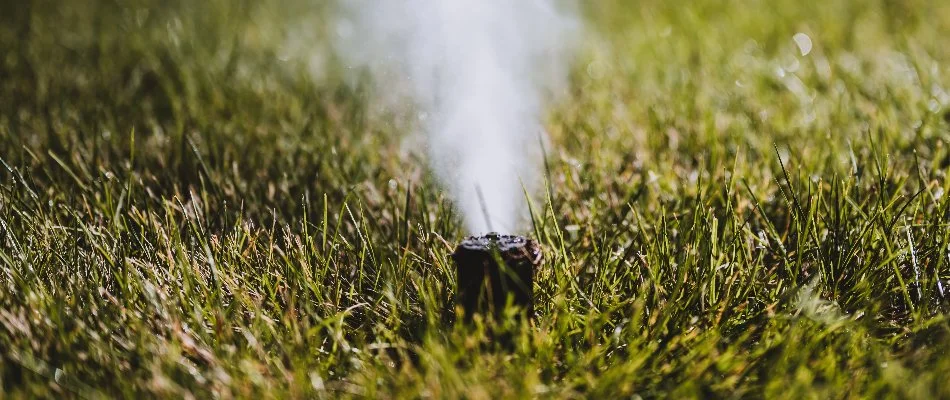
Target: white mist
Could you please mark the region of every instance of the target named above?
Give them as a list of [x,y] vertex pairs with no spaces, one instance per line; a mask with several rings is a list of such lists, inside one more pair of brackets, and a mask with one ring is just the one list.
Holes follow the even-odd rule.
[[429,156],[433,169],[464,216],[465,226],[470,233],[482,233],[491,230],[516,232],[524,229],[527,207],[525,193],[532,194],[541,182],[542,115],[545,103],[566,79],[571,48],[578,33],[579,20],[574,9],[556,0],[345,0],[340,3],[344,17],[338,26],[338,51],[350,67],[369,67],[380,94],[408,96],[419,111],[421,126],[427,139]]

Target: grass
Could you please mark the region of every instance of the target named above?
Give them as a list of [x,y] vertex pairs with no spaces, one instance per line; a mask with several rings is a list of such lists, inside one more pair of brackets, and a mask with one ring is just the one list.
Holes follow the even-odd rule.
[[[405,112],[381,109],[372,86],[350,83],[326,44],[328,5],[320,1],[4,1],[0,34],[0,397],[385,397],[634,397],[949,398],[950,356],[950,47],[950,3],[923,0],[827,1],[600,1],[583,8],[588,29],[566,95],[549,114],[548,192],[535,202],[534,235],[546,249],[546,263],[536,280],[536,322],[520,329],[513,350],[494,348],[482,331],[453,324],[454,271],[447,256],[463,234],[457,215],[427,169]],[[796,45],[795,34],[808,35],[813,48]]]

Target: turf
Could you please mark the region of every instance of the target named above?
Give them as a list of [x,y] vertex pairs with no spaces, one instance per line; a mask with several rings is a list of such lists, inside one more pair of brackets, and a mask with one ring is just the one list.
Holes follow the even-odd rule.
[[950,180],[950,2],[931,0],[609,1],[587,2],[582,10],[587,28],[568,87],[547,115],[546,191],[534,199],[532,235],[542,243],[547,261],[535,280],[536,317],[530,326],[513,327],[514,347],[494,347],[483,329],[454,324],[454,272],[448,254],[465,233],[447,197],[428,171],[410,111],[380,107],[386,86],[367,84],[334,58],[328,44],[330,4],[318,1],[6,1],[0,7],[0,361],[1,397],[390,398],[634,397],[917,398],[950,397]]

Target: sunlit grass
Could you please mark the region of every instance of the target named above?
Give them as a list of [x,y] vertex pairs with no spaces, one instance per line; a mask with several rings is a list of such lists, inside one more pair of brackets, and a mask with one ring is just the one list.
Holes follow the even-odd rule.
[[358,84],[327,46],[329,8],[321,2],[117,2],[111,1],[32,2],[29,21],[11,18],[0,25],[0,383],[5,397],[346,397],[763,397],[947,397],[950,372],[950,199],[950,46],[950,6],[937,1],[820,2],[812,5],[794,1],[598,2],[583,9],[589,30],[570,82],[547,118],[547,191],[534,202],[534,235],[544,246],[546,263],[536,280],[536,318],[508,350],[489,346],[485,334],[453,323],[454,272],[448,255],[463,233],[457,215],[430,175],[408,111],[381,108],[379,85]]

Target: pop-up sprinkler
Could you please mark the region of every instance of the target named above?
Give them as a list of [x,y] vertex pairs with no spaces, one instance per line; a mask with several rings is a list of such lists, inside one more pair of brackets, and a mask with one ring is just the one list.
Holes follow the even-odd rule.
[[470,322],[475,314],[491,315],[498,320],[503,314],[506,305],[516,306],[529,317],[533,314],[533,279],[535,270],[541,263],[543,258],[540,247],[535,241],[521,236],[509,235],[502,235],[493,232],[482,236],[470,236],[459,244],[452,256],[457,268],[457,290],[456,305],[462,308],[464,322]]

